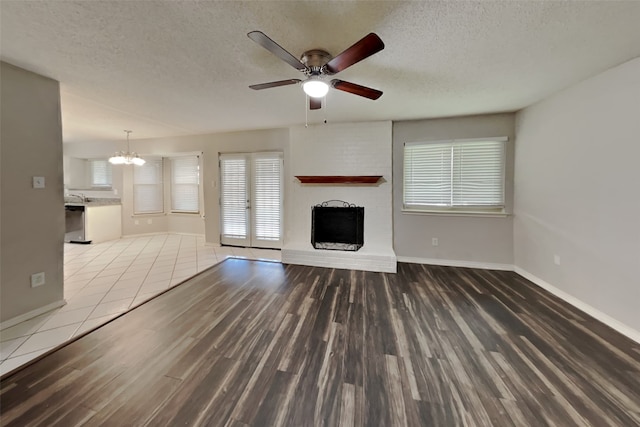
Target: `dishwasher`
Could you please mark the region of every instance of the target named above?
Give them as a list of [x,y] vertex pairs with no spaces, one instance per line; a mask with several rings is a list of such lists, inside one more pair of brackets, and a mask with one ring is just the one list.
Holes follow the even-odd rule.
[[85,239],[85,205],[65,205],[65,235],[64,242],[69,243],[90,244],[91,241]]

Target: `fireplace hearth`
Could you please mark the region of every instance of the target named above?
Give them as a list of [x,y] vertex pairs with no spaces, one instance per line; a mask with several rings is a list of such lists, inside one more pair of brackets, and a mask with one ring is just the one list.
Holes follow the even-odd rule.
[[312,207],[311,243],[315,249],[346,251],[357,251],[363,246],[364,242],[363,236],[364,232],[364,207],[359,207],[350,203],[338,200],[330,200]]

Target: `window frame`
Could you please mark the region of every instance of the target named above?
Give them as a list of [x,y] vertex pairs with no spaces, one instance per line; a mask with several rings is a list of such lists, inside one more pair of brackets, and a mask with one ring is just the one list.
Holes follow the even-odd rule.
[[[202,188],[202,159],[201,154],[188,154],[184,155],[179,155],[168,157],[169,165],[169,194],[170,192],[169,201],[169,213],[176,214],[197,215],[201,213],[203,209],[202,210],[203,201],[201,196]],[[197,166],[197,183],[192,185],[196,185],[197,203],[197,210],[183,210],[174,208],[175,199],[174,198],[174,187],[176,184],[174,181],[175,176],[174,174],[175,170],[174,161],[186,158],[195,158]]]
[[[164,198],[165,198],[164,191],[164,160],[162,157],[152,158],[147,157],[145,164],[140,166],[134,165],[132,172],[132,186],[133,216],[160,215],[165,213]],[[136,198],[136,186],[159,186],[159,189],[158,193],[160,198],[159,203],[160,210],[152,211],[137,211]],[[136,171],[137,169],[151,166],[153,164],[160,166],[160,170],[157,176],[159,178],[159,182],[153,183],[136,183]]]
[[[103,159],[87,159],[89,172],[89,184],[92,189],[101,189],[99,190],[111,189],[113,185],[113,168],[111,164],[107,159]],[[99,184],[95,182],[95,166],[97,162],[105,164],[105,177],[109,182],[106,184]]]
[[[475,216],[495,216],[504,217],[509,215],[507,208],[508,203],[507,196],[507,182],[509,142],[509,137],[501,136],[503,137],[494,137],[463,139],[436,140],[430,141],[417,141],[405,142],[403,146],[402,169],[402,189],[401,212],[405,214],[432,215]],[[439,144],[460,144],[483,142],[483,141],[502,142],[501,165],[501,204],[491,205],[449,205],[445,206],[435,205],[407,205],[406,200],[405,186],[407,170],[405,170],[406,150],[407,146]],[[452,178],[450,185],[450,192],[454,191]],[[452,169],[451,174],[453,178],[453,170]]]

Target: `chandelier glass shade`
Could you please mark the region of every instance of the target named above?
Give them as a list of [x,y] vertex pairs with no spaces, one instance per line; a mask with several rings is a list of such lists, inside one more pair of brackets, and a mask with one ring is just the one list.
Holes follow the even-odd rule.
[[124,130],[127,134],[127,152],[119,151],[115,153],[116,154],[108,159],[111,164],[118,165],[123,164],[128,165],[132,164],[135,165],[140,166],[145,164],[145,160],[138,156],[136,152],[130,152],[129,134],[133,131],[129,130]]

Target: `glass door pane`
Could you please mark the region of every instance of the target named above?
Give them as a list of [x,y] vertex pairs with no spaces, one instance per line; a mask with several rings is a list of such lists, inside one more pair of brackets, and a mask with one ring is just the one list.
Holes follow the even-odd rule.
[[267,248],[282,248],[282,216],[283,208],[282,204],[283,180],[283,163],[281,153],[257,153],[252,156],[252,200],[251,204],[252,220],[252,239],[251,246]]
[[221,244],[244,246],[250,246],[249,225],[249,199],[248,176],[248,162],[246,156],[220,156],[220,163],[221,185]]

